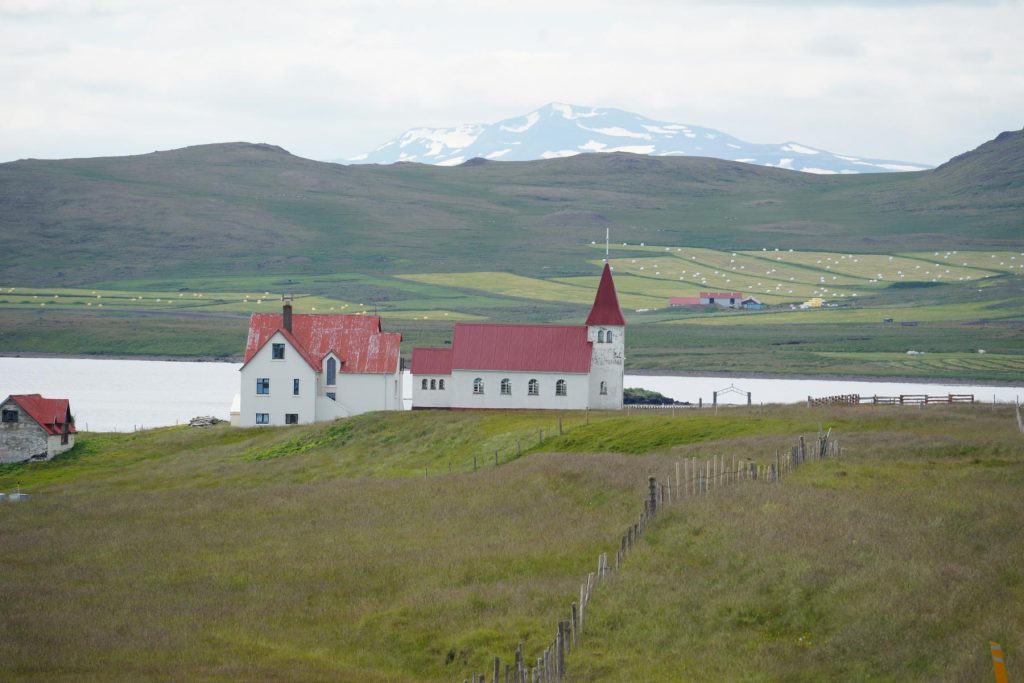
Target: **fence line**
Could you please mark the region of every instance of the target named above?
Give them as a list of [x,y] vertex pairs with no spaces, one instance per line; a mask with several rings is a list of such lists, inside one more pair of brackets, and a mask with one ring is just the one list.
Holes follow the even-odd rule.
[[[830,428],[810,443],[802,436],[787,454],[776,449],[773,462],[764,464],[716,455],[700,463],[696,458],[676,461],[674,475],[666,477],[660,484],[655,476],[649,476],[642,511],[620,537],[613,566],[606,551],[598,555],[595,569],[582,579],[578,602],[574,599],[555,625],[553,638],[536,658],[529,660],[524,654],[522,642],[517,645],[512,663],[503,664],[499,656],[494,657],[491,683],[560,683],[566,679],[566,659],[581,643],[586,630],[588,609],[595,590],[621,568],[629,554],[638,544],[664,507],[709,494],[716,490],[749,482],[773,483],[802,464],[842,456],[842,449]],[[486,673],[474,673],[462,683],[488,683]]]
[[965,403],[975,403],[974,394],[951,394],[935,396],[919,394],[892,396],[862,396],[858,394],[847,394],[815,398],[807,396],[807,407],[834,405],[919,405]]

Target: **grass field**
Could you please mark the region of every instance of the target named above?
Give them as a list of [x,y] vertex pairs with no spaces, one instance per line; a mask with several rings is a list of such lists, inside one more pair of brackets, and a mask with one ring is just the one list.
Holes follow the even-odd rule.
[[[642,246],[617,244],[612,260],[620,301],[629,325],[627,360],[629,370],[714,371],[743,368],[745,372],[889,376],[897,369],[919,377],[1016,381],[1017,356],[1024,355],[1024,334],[1008,345],[1006,331],[1021,331],[1024,283],[1015,252],[952,250],[938,253],[876,254],[771,250],[745,252],[693,247]],[[239,355],[244,339],[244,320],[251,312],[279,310],[280,295],[293,294],[298,312],[378,312],[387,330],[403,332],[405,354],[412,346],[444,343],[455,321],[580,323],[592,304],[600,261],[579,264],[589,275],[529,277],[506,272],[481,272],[372,275],[363,273],[236,275],[99,282],[87,288],[24,287],[10,281],[0,288],[0,349],[16,352],[222,356]],[[755,295],[771,307],[765,312],[677,309],[666,307],[671,296],[695,296],[702,290],[733,290]],[[980,349],[993,353],[982,362],[946,363],[923,359],[894,363],[867,354],[894,354],[914,350],[963,354]],[[820,338],[830,330],[841,343],[820,350],[847,355],[813,354],[804,337]],[[829,305],[819,310],[795,310],[795,305],[813,296],[823,297]],[[737,338],[723,343],[710,328],[728,329]],[[919,325],[915,336],[900,327],[902,323]],[[951,348],[950,338],[963,343]]]
[[774,408],[642,416],[561,414],[566,431],[512,459],[512,444],[551,426],[559,414],[486,412],[378,414],[317,426],[260,430],[171,428],[127,434],[82,434],[75,449],[50,463],[0,467],[0,492],[20,487],[34,496],[23,505],[0,504],[0,625],[5,680],[235,680],[452,681],[489,668],[495,654],[507,660],[519,641],[535,657],[600,552],[614,551],[622,529],[637,513],[647,475],[670,476],[678,459],[719,454],[766,459],[801,435],[832,426],[846,452],[842,461],[808,465],[776,487],[751,486],[679,505],[663,515],[622,570],[594,594],[584,646],[568,660],[575,681],[874,680],[928,681],[981,680],[989,674],[988,639],[1001,641],[1013,663],[1024,644],[1024,576],[1017,560],[1024,551],[1024,447],[1009,407],[955,406],[923,410]]

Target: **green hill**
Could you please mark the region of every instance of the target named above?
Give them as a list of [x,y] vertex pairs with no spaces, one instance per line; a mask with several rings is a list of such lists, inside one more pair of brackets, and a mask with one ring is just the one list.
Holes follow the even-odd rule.
[[931,172],[854,176],[819,176],[711,159],[650,157],[624,154],[594,154],[547,161],[468,163],[454,169],[403,163],[390,166],[345,166],[302,159],[274,146],[239,143],[207,145],[137,156],[52,161],[24,160],[0,165],[0,236],[5,242],[0,269],[12,283],[53,285],[221,274],[328,273],[348,272],[381,274],[489,270],[494,268],[526,275],[572,275],[581,273],[587,245],[611,226],[616,241],[755,249],[765,246],[806,250],[888,251],[941,248],[1015,248],[1019,241],[1024,189],[1019,171],[1023,156],[1019,132],[1006,134]]
[[[615,553],[625,526],[635,522],[649,475],[672,479],[679,461],[717,456],[766,463],[797,439],[829,426],[844,449],[841,459],[807,464],[777,484],[749,483],[677,503],[664,512],[620,569],[598,587],[588,609],[586,637],[568,662],[576,681],[983,680],[991,674],[988,640],[1004,644],[1014,673],[1024,642],[1024,527],[1024,448],[1010,407],[958,405],[910,409],[744,409],[641,416],[487,412],[371,414],[323,425],[263,430],[170,428],[126,434],[81,434],[78,446],[51,462],[0,467],[0,492],[28,491],[28,502],[0,504],[0,654],[4,680],[47,681],[98,680],[461,681],[472,672],[490,672],[494,655],[507,662],[520,642],[530,663],[548,642],[600,552]],[[547,434],[543,447],[535,447],[538,428]]]

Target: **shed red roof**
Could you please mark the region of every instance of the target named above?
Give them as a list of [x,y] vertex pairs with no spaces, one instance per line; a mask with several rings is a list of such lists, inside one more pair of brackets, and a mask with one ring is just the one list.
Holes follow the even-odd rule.
[[700,292],[701,298],[742,298],[742,292]]
[[592,344],[587,339],[587,326],[576,326],[459,323],[455,326],[452,348],[452,369],[586,373],[590,371]]
[[700,305],[701,301],[699,297],[671,297],[669,300],[669,306],[693,306]]
[[59,435],[63,433],[66,424],[68,433],[76,433],[74,422],[70,409],[68,399],[51,399],[45,398],[38,394],[30,394],[28,395],[12,395],[8,398],[14,401],[35,421],[50,435]]
[[282,314],[252,314],[244,359],[245,364],[279,331],[315,371],[320,371],[323,359],[332,351],[341,361],[340,371],[346,373],[394,373],[398,367],[401,333],[382,333],[379,316],[331,314],[292,314],[292,332],[283,329]]
[[604,267],[592,309],[586,321],[586,325],[626,325],[621,312],[609,264],[606,263]]
[[452,371],[452,360],[453,354],[451,348],[431,348],[421,347],[412,349],[411,374],[450,375]]

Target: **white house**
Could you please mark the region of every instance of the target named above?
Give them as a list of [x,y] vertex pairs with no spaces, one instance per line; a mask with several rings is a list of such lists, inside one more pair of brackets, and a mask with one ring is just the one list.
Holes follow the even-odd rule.
[[38,394],[10,395],[0,405],[0,464],[30,460],[47,460],[74,447],[76,430],[68,399],[47,399]]
[[318,314],[293,314],[290,299],[285,298],[282,314],[252,314],[243,365],[240,371],[241,381],[238,421],[241,426],[303,424],[350,416],[377,410],[398,410],[402,409],[400,352],[401,334],[381,332],[380,317],[365,315]]
[[458,323],[455,327],[451,346],[440,348],[414,348],[412,358],[413,408],[585,409],[620,410],[623,404],[624,342],[625,321],[620,310],[610,268],[605,264],[593,306],[585,325],[573,326],[552,325]]

